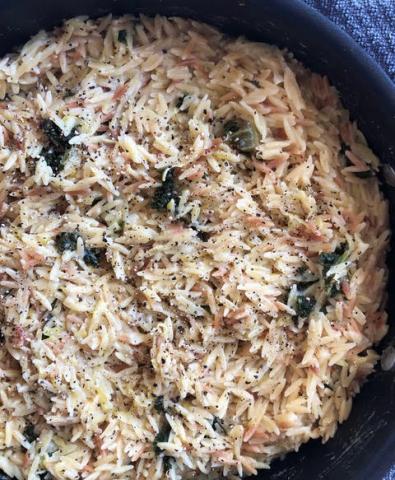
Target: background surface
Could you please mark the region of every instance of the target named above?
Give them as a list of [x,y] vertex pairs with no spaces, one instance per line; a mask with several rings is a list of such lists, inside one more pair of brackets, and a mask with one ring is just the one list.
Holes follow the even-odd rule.
[[[306,3],[314,7],[333,21],[357,41],[383,68],[395,83],[395,0],[305,0]],[[394,463],[395,461],[395,451],[394,453]]]

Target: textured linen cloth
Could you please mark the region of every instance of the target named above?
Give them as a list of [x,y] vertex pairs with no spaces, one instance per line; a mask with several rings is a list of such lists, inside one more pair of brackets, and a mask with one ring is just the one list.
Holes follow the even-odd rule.
[[360,44],[366,52],[370,54],[383,68],[395,83],[395,0],[305,0],[306,3],[318,10],[330,19],[344,30]]
[[[395,83],[395,0],[303,0],[308,4],[321,12],[339,26],[361,45],[365,51],[371,55],[383,68]],[[383,480],[395,480],[395,451],[394,454],[394,464]]]

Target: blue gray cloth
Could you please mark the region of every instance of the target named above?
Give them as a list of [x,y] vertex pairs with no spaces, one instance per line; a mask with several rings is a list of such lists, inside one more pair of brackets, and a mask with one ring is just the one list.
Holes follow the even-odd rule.
[[305,0],[305,2],[318,10],[342,28],[362,46],[383,68],[395,83],[395,0]]

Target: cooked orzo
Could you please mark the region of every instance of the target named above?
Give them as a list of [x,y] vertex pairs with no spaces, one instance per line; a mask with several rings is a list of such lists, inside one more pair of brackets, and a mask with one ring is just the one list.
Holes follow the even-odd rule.
[[326,79],[311,73],[285,52],[268,45],[229,38],[209,26],[178,18],[74,18],[50,33],[41,32],[18,51],[0,60],[0,318],[0,462],[1,478],[94,480],[137,479],[239,478],[269,467],[271,461],[312,438],[329,439],[350,413],[352,399],[379,357],[371,347],[387,333],[384,292],[387,275],[385,256],[389,236],[387,208],[376,175],[380,164]]

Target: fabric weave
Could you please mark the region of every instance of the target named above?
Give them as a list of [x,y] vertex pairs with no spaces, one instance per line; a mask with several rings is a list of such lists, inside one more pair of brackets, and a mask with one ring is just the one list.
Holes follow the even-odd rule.
[[395,1],[391,0],[305,0],[306,3],[318,10],[347,32],[352,37],[381,65],[395,83]]

